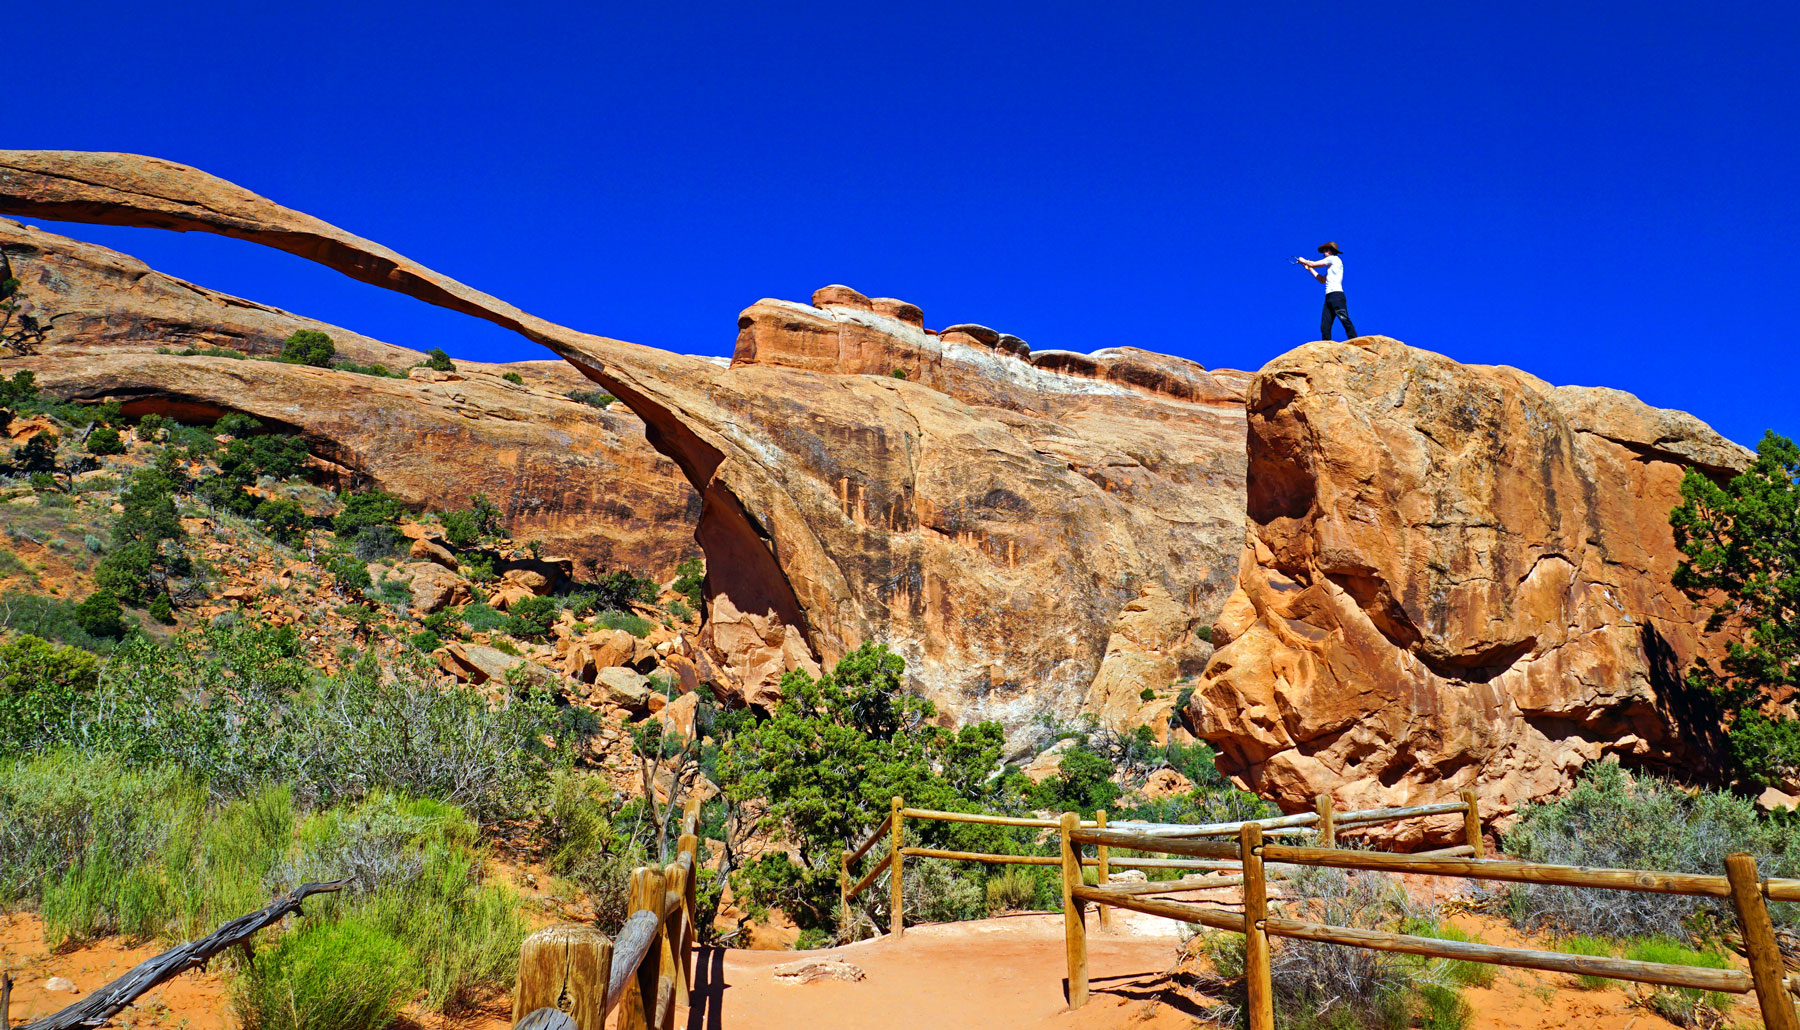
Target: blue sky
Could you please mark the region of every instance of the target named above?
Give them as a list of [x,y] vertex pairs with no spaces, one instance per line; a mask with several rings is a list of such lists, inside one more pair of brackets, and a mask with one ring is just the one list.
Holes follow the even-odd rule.
[[[1800,184],[1799,4],[991,4],[968,1],[886,7],[833,4],[22,4],[8,13],[7,110],[0,147],[140,151],[195,165],[380,242],[543,316],[582,329],[690,353],[729,354],[738,311],[765,295],[799,300],[832,281],[921,304],[929,326],[978,321],[1047,348],[1150,347],[1218,367],[1252,368],[1316,335],[1321,288],[1286,262],[1330,237],[1344,246],[1349,307],[1358,326],[1468,361],[1514,364],[1557,384],[1610,385],[1695,414],[1750,445],[1768,428],[1800,436],[1792,336],[1800,309]],[[408,345],[498,361],[547,354],[512,334],[343,278],[293,257],[199,234],[45,225],[134,254],[167,272]]]

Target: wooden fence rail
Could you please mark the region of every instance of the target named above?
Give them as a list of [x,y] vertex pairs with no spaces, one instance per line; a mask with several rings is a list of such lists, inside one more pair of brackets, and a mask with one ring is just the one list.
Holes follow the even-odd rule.
[[[1240,849],[1233,841],[1198,839],[1210,837],[1236,838],[1246,826],[1255,826],[1265,835],[1301,834],[1313,838],[1318,848],[1336,849],[1338,829],[1457,813],[1465,816],[1466,844],[1427,854],[1448,858],[1483,854],[1479,820],[1471,794],[1458,801],[1402,808],[1334,813],[1328,798],[1319,799],[1314,812],[1226,823],[1174,824],[1130,820],[1109,823],[1105,810],[1091,820],[1076,819],[1075,830],[1077,842],[1097,847],[1094,855],[1075,859],[1082,868],[1096,868],[1100,884],[1107,884],[1114,869],[1241,870]],[[1061,831],[1063,819],[952,812],[905,807],[904,798],[894,797],[889,811],[857,848],[842,852],[839,871],[840,909],[847,923],[852,901],[888,873],[890,886],[890,933],[904,933],[902,885],[906,858],[927,858],[1003,865],[1062,866],[1061,855],[1005,855],[908,846],[903,842],[906,820],[935,821]],[[885,835],[890,841],[889,852],[858,877],[855,868]],[[1186,856],[1178,858],[1115,854],[1114,848]],[[1167,887],[1155,893],[1197,888]],[[1108,917],[1104,904],[1099,909],[1103,924]]]
[[[1750,855],[1728,855],[1724,875],[1581,868],[1485,858],[1476,800],[1466,792],[1462,801],[1388,811],[1393,819],[1463,813],[1465,844],[1431,853],[1404,855],[1337,849],[1334,833],[1346,825],[1371,825],[1377,813],[1333,813],[1323,798],[1313,816],[1321,847],[1298,847],[1264,842],[1265,821],[1242,824],[1235,844],[1109,828],[1083,829],[1072,815],[1063,817],[1061,829],[1069,1003],[1077,1008],[1087,1000],[1085,905],[1112,906],[1244,934],[1247,1011],[1250,1030],[1274,1030],[1269,937],[1286,937],[1354,947],[1738,994],[1755,993],[1767,1030],[1800,1030],[1765,900],[1800,900],[1800,881],[1759,879]],[[1494,946],[1327,924],[1269,914],[1266,863],[1289,869],[1310,866],[1729,898],[1739,919],[1750,967],[1748,972]],[[1150,897],[1152,885],[1083,884],[1084,848],[1124,848],[1220,858],[1235,850],[1242,873],[1242,913]],[[1194,878],[1196,890],[1207,878]]]
[[514,1030],[601,1030],[609,1012],[618,1007],[617,1030],[673,1030],[677,1006],[688,1004],[693,984],[693,948],[697,939],[696,894],[698,799],[691,799],[685,810],[675,860],[661,867],[639,867],[630,875],[628,915],[614,941],[589,926],[558,925],[534,932],[523,942],[514,997]]

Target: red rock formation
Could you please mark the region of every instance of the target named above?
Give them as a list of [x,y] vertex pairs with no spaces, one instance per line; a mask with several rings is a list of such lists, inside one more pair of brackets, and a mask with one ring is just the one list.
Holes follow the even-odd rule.
[[[19,275],[27,309],[60,316],[41,354],[0,361],[0,375],[31,368],[43,388],[61,396],[85,399],[117,398],[134,416],[152,412],[206,420],[238,410],[304,435],[314,453],[331,462],[342,486],[377,486],[424,510],[463,507],[474,493],[485,493],[502,507],[518,540],[541,540],[549,552],[576,558],[586,575],[626,567],[667,579],[681,559],[699,552],[693,538],[699,500],[676,467],[647,443],[642,422],[621,404],[602,411],[567,398],[568,391],[593,385],[562,360],[502,365],[458,361],[455,374],[417,372],[418,379],[395,379],[264,361],[156,353],[156,349],[221,347],[256,355],[276,355],[284,338],[301,328],[326,332],[347,359],[404,369],[425,355],[168,277],[116,252],[0,219],[0,240]],[[509,371],[524,380],[518,385],[500,378]]]
[[[326,264],[357,278],[507,326],[553,349],[644,417],[651,441],[679,465],[703,498],[698,537],[709,558],[707,630],[728,674],[754,693],[784,667],[830,661],[870,637],[886,639],[904,653],[921,686],[953,712],[1026,726],[1040,714],[1135,707],[1136,681],[1108,667],[1147,640],[1158,676],[1198,667],[1208,650],[1190,630],[1211,620],[1229,586],[1241,542],[1242,412],[1231,387],[1192,364],[1157,358],[1143,375],[1129,353],[1100,361],[1090,379],[1039,369],[1010,350],[935,338],[919,330],[910,305],[829,290],[825,309],[766,302],[746,313],[738,358],[730,368],[558,327],[333,227],[184,166],[124,154],[0,152],[0,209],[47,218],[208,231],[268,244]],[[1129,604],[1155,609],[1157,632],[1113,632]],[[896,367],[918,375],[905,383],[889,375]]]
[[[1238,587],[1214,629],[1215,652],[1185,715],[1244,785],[1297,811],[1325,792],[1351,809],[1443,800],[1473,786],[1489,819],[1564,788],[1580,766],[1610,753],[1667,765],[1701,756],[1700,739],[1685,734],[1672,680],[1696,653],[1699,614],[1669,581],[1678,557],[1666,519],[1686,467],[1741,469],[1749,454],[1687,414],[1653,409],[1618,391],[1552,387],[1516,369],[1465,365],[1381,337],[1352,343],[1311,343],[1270,362],[1255,379],[1249,397],[1248,539]],[[1412,825],[1397,842],[1419,840]]]

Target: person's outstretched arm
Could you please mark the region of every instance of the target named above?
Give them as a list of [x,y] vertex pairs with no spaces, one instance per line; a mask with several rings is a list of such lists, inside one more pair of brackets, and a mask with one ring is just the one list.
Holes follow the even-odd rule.
[[1310,269],[1315,268],[1322,267],[1330,263],[1326,260],[1314,261],[1306,259],[1302,256],[1295,259],[1302,265]]

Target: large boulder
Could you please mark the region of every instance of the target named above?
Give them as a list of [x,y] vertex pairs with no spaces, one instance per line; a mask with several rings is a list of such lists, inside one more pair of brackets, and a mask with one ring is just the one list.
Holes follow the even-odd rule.
[[[1580,766],[1611,754],[1693,772],[1714,727],[1685,720],[1677,679],[1699,648],[1700,613],[1669,581],[1678,558],[1666,518],[1689,466],[1725,472],[1744,466],[1750,455],[1686,414],[1659,411],[1618,392],[1555,388],[1517,369],[1467,365],[1378,336],[1355,344],[1319,342],[1294,350],[1265,366],[1250,388],[1247,542],[1237,590],[1213,630],[1214,653],[1184,714],[1195,731],[1218,748],[1221,766],[1249,788],[1298,812],[1323,793],[1350,809],[1440,801],[1473,787],[1487,819],[1564,790]],[[1385,832],[1401,845],[1455,833],[1447,818],[1442,825],[1408,822]]]

